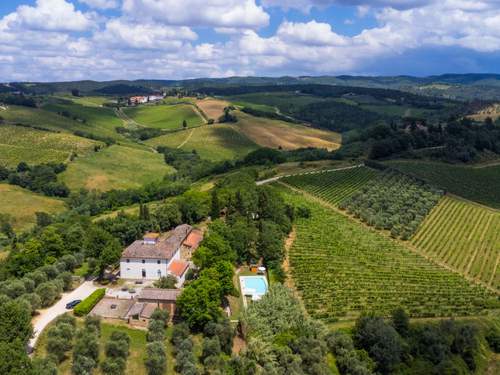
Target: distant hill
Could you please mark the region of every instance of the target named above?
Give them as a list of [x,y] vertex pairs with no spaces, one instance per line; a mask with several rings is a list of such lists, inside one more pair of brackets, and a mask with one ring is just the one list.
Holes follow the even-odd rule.
[[73,89],[77,89],[82,93],[86,94],[94,92],[111,95],[128,94],[127,90],[117,90],[126,86],[138,87],[152,91],[172,87],[184,87],[190,89],[196,89],[204,87],[261,86],[315,84],[342,86],[350,86],[401,90],[421,95],[435,96],[452,99],[467,100],[479,99],[484,100],[500,100],[500,74],[445,74],[434,76],[424,77],[402,76],[351,76],[347,75],[335,76],[304,76],[294,77],[290,76],[276,77],[238,77],[216,78],[202,78],[183,80],[137,80],[133,81],[123,80],[110,81],[106,82],[90,81],[60,82],[48,83],[24,82],[14,83],[10,86],[28,93],[39,94],[51,94],[61,92],[69,92]]

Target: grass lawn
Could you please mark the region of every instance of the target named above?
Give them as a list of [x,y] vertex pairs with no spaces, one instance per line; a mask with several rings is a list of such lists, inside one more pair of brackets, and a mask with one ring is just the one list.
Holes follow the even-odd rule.
[[291,123],[259,117],[255,117],[242,112],[235,112],[238,119],[236,126],[249,138],[261,146],[273,148],[282,148],[288,150],[306,147],[326,148],[332,150],[339,148],[341,141],[341,135],[335,132],[313,128]]
[[222,124],[220,125],[210,125],[165,135],[147,141],[146,144],[154,147],[162,145],[173,148],[181,148],[189,151],[196,150],[202,158],[215,161],[228,160],[244,156],[251,151],[256,149],[257,145],[240,132],[235,125],[228,125]]
[[[121,331],[127,333],[130,338],[130,353],[127,361],[126,374],[143,375],[147,374],[144,364],[146,341],[146,330],[131,329],[124,323],[109,323],[101,322],[100,352],[100,363],[105,359],[104,347],[110,336],[113,331]],[[46,353],[47,327],[40,337],[35,350],[35,357],[45,357]],[[58,368],[60,375],[71,375],[71,362],[72,353],[70,352],[67,359],[62,362]],[[103,374],[98,367],[94,372],[95,375]],[[83,320],[77,322],[78,327],[83,326]]]
[[69,165],[67,170],[60,175],[61,180],[65,182],[72,190],[83,188],[104,191],[115,189],[140,187],[146,183],[157,180],[161,180],[165,174],[172,172],[172,168],[166,165],[161,155],[153,152],[119,145],[113,145],[87,157],[79,158]]
[[398,169],[405,173],[412,174],[446,190],[451,193],[500,210],[500,165],[496,165],[480,168],[472,166],[456,165],[436,162],[414,161],[399,160],[397,161],[390,161],[385,164]]
[[45,212],[54,214],[65,210],[65,206],[64,201],[37,194],[17,186],[5,184],[0,184],[0,213],[5,214],[9,214],[14,220],[13,226],[16,231],[22,231],[28,229],[36,223],[35,212]]
[[0,165],[12,167],[16,166],[19,162],[23,161],[29,164],[38,164],[50,162],[65,162],[73,151],[78,155],[87,155],[94,152],[94,146],[102,143],[65,133],[58,133],[34,129],[26,127],[9,125],[0,125]]
[[203,120],[195,111],[191,105],[185,104],[179,104],[177,105],[146,105],[130,108],[126,108],[123,110],[125,114],[139,124],[148,127],[163,129],[181,129],[184,119],[187,123],[188,127],[198,126],[204,124]]

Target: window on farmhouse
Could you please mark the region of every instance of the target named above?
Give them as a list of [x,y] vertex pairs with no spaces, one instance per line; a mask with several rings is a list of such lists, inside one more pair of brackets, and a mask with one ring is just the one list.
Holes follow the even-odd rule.
[[160,264],[162,262],[159,260],[157,260],[157,264]]
[[143,258],[142,263],[145,263],[145,260]]

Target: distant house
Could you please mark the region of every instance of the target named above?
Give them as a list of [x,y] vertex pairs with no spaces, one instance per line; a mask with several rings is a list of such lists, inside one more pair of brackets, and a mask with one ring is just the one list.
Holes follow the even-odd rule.
[[120,261],[120,276],[125,279],[142,280],[156,280],[169,274],[173,274],[178,280],[181,286],[183,284],[186,272],[191,264],[181,259],[181,250],[189,236],[194,231],[192,226],[185,224],[181,224],[171,231],[163,235],[156,233],[147,233],[142,240],[135,241],[123,251]]
[[143,104],[148,102],[148,96],[133,96],[129,98],[129,103],[130,105],[134,105]]

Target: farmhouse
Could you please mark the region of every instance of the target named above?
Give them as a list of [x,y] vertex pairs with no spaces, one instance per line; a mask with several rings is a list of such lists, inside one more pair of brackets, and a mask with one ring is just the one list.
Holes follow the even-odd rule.
[[134,96],[129,98],[129,103],[130,105],[134,105],[143,104],[148,102],[148,97],[146,96]]
[[177,278],[179,287],[183,285],[186,273],[191,264],[181,259],[181,250],[189,237],[194,230],[192,226],[185,224],[181,224],[171,231],[163,235],[156,233],[147,233],[142,240],[138,240],[134,242],[123,251],[120,262],[120,276],[125,279],[142,280],[156,280],[169,274],[173,275]]

